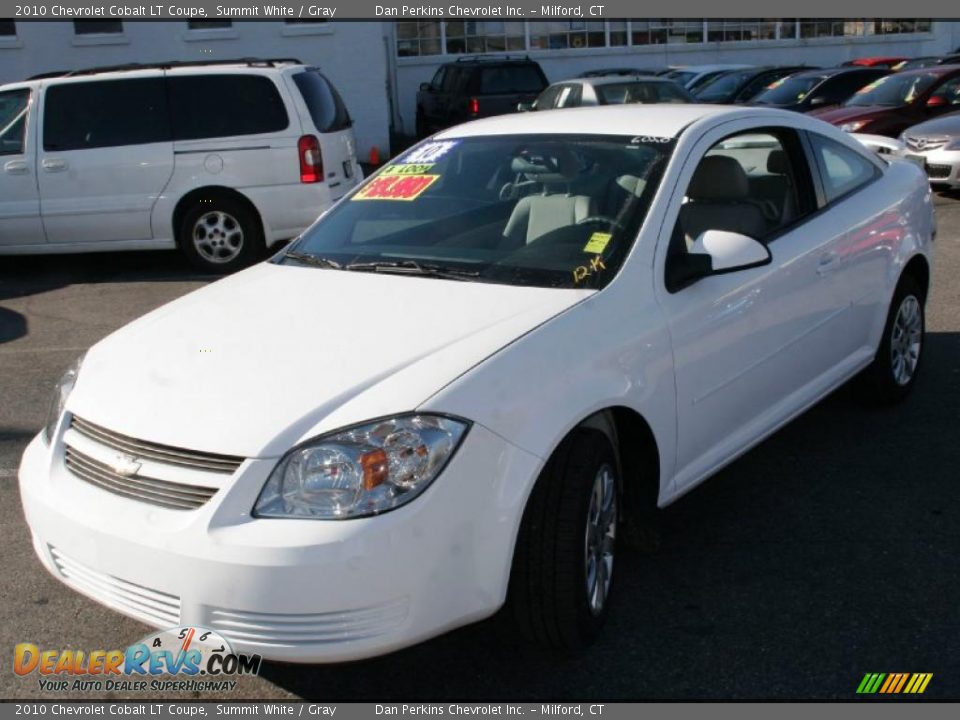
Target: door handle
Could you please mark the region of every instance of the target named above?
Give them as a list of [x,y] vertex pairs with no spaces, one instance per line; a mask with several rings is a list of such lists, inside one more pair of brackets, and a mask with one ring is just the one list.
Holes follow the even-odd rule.
[[43,168],[46,172],[60,172],[66,170],[68,166],[67,162],[63,159],[51,158],[44,158],[41,163]]
[[839,259],[839,255],[835,252],[829,252],[820,256],[817,268],[817,273],[822,276],[837,269],[837,263]]
[[18,174],[20,175],[29,173],[29,168],[26,162],[21,160],[10,160],[4,164],[4,171],[9,174]]

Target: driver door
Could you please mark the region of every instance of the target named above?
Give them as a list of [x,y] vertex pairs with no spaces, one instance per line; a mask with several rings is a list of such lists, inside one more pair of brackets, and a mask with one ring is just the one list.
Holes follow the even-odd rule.
[[[816,201],[807,154],[798,133],[788,128],[709,133],[688,159],[666,217],[663,236],[672,238],[661,250],[663,284],[658,290],[673,343],[678,421],[678,449],[674,489],[681,492],[767,434],[818,395],[815,385],[841,358],[837,337],[846,309],[829,268],[838,236],[826,215],[815,215]],[[680,285],[672,280],[692,241],[707,228],[753,236],[768,246],[772,260],[767,265],[703,277]]]

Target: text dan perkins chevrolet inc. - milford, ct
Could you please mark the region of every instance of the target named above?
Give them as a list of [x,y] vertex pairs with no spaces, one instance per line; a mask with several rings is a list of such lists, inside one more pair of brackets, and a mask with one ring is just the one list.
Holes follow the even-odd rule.
[[[469,7],[456,4],[445,6],[433,5],[391,6],[375,5],[375,16],[398,17],[521,17],[528,14],[520,7],[496,5]],[[539,10],[528,11],[532,15],[537,15],[541,17],[581,17],[585,14],[582,6],[541,5]],[[605,5],[590,5],[588,12],[589,16],[602,17]]]

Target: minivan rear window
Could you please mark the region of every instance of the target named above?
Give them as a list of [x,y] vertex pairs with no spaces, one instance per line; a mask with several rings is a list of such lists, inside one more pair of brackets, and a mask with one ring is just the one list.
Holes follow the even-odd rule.
[[352,126],[352,121],[345,105],[335,88],[321,73],[312,70],[294,74],[293,79],[302,96],[317,130],[322,133],[331,132],[347,129]]
[[183,75],[168,78],[174,140],[190,140],[278,132],[289,127],[289,119],[282,99],[276,86],[268,77],[251,74],[206,74],[202,75]]
[[52,85],[47,89],[44,102],[43,146],[46,151],[62,151],[156,143],[170,140],[170,123],[163,78],[157,77],[122,80],[88,81]]

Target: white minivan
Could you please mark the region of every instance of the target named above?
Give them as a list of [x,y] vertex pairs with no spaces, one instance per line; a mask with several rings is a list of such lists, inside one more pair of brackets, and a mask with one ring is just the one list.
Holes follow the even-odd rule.
[[349,113],[336,89],[320,71],[294,60],[248,60],[211,63],[172,63],[95,69],[38,78],[0,87],[0,254],[67,253],[118,250],[180,248],[196,267],[226,273],[250,263],[273,244],[296,236],[361,179]]

